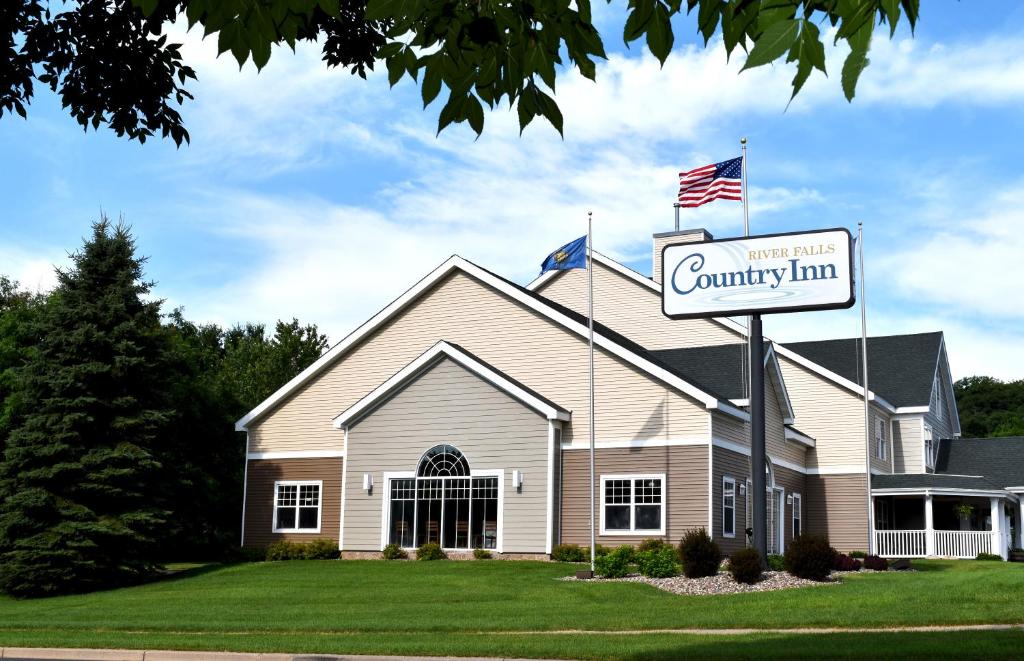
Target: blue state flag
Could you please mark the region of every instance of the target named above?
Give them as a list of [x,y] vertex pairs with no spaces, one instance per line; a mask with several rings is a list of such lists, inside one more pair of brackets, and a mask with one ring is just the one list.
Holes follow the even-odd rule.
[[541,274],[553,270],[566,270],[578,268],[586,269],[587,236],[583,236],[565,245],[553,252],[543,261],[541,269]]

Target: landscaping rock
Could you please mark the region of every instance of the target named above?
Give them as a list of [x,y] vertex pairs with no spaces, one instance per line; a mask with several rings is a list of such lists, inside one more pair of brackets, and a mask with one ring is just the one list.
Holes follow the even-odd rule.
[[[649,578],[634,574],[623,578],[613,579],[595,578],[590,581],[625,582],[645,583],[674,594],[689,595],[731,594],[736,593],[769,591],[813,586],[836,585],[840,582],[832,578],[824,583],[798,578],[785,572],[765,571],[761,581],[751,585],[738,583],[727,573],[722,573],[712,576],[691,579],[684,576],[679,576],[668,578]],[[562,580],[577,580],[573,575]]]

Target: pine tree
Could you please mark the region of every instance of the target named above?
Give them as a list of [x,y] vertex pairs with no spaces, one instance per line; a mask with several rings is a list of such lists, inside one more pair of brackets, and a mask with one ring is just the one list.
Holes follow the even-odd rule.
[[128,227],[102,219],[92,226],[92,234],[66,271],[58,269],[58,285],[38,319],[38,343],[16,378],[24,414],[10,434],[0,468],[0,589],[17,596],[38,596],[96,589],[137,581],[153,570],[156,541],[168,515],[155,505],[160,487],[157,437],[171,413],[166,407],[162,371],[165,337],[160,326],[160,301],[145,300],[152,286],[143,280],[143,260],[135,256],[135,244]]

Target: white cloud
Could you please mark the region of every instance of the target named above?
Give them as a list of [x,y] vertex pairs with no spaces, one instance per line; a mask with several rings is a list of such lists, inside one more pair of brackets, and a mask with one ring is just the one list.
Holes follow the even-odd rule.
[[66,267],[69,261],[66,254],[57,249],[47,247],[36,250],[27,250],[8,245],[0,247],[0,274],[5,275],[18,282],[22,288],[36,292],[43,292],[48,291],[56,285],[57,281],[55,270],[55,265]]

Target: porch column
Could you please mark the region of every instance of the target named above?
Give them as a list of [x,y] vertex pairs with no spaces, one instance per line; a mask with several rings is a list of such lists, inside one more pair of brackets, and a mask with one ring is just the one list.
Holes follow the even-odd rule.
[[933,520],[933,498],[931,493],[926,493],[924,502],[925,526],[925,555],[930,557],[935,555],[935,538]]
[[1024,548],[1024,496],[1019,498],[1017,505],[1017,533],[1016,548]]
[[1002,512],[1001,499],[994,497],[990,497],[991,525],[991,531],[993,543],[993,552],[1004,559],[1007,559],[1007,553],[1002,531]]

